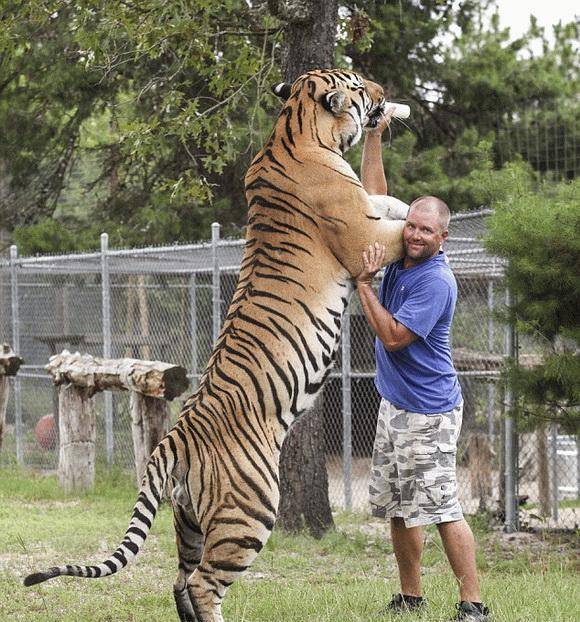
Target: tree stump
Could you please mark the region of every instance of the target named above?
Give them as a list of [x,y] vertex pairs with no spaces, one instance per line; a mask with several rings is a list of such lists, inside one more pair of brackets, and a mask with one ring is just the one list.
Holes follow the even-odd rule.
[[60,442],[59,451],[58,476],[59,486],[67,493],[91,489],[94,484],[95,461],[96,420],[93,401],[90,397],[90,388],[69,384],[59,386],[59,434]]
[[152,452],[160,441],[169,430],[169,406],[165,400],[147,396],[135,392],[131,392],[130,400],[131,420],[137,482],[140,486],[145,470],[146,464]]
[[21,358],[14,353],[9,345],[4,343],[0,351],[0,449],[1,451],[5,428],[5,424],[7,407],[9,396],[9,385],[8,376],[15,376],[23,361]]

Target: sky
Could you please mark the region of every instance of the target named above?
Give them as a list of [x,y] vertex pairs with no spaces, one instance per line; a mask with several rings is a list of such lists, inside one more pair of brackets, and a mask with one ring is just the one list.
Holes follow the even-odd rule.
[[580,15],[580,5],[577,0],[496,0],[499,10],[501,26],[510,26],[510,33],[513,39],[527,30],[529,23],[529,17],[531,13],[538,19],[539,25],[546,27],[546,35],[551,36],[551,26],[559,22],[566,23],[572,21],[575,17]]

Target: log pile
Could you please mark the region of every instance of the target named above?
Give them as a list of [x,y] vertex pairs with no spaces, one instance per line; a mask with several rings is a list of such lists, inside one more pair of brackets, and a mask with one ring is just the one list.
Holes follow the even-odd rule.
[[60,441],[58,474],[60,486],[67,492],[90,489],[94,482],[96,427],[95,411],[92,398],[96,393],[106,390],[127,390],[131,392],[131,411],[133,440],[137,478],[140,482],[150,454],[169,428],[169,407],[167,401],[178,397],[189,386],[185,368],[158,361],[147,361],[127,358],[121,359],[102,359],[87,354],[71,353],[65,350],[59,354],[52,356],[46,368],[59,388],[59,435]]

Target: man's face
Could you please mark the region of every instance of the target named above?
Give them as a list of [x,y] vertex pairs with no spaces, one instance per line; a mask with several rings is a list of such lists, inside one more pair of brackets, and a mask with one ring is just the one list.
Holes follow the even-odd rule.
[[429,208],[415,208],[411,206],[407,217],[403,234],[404,246],[406,258],[413,264],[417,264],[432,257],[437,254],[442,244],[448,236],[448,230],[441,225],[437,211]]

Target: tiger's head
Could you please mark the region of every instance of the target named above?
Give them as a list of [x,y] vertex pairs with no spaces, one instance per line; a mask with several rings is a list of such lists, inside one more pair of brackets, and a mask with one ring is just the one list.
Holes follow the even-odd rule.
[[292,84],[283,83],[275,85],[271,90],[285,102],[278,121],[283,123],[292,140],[312,140],[324,147],[337,148],[343,153],[359,141],[365,129],[376,126],[378,119],[386,108],[383,88],[379,85],[363,78],[354,72],[346,70],[313,70],[302,75]]

